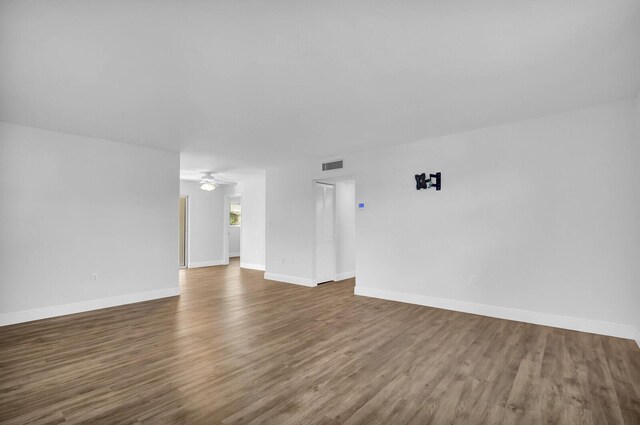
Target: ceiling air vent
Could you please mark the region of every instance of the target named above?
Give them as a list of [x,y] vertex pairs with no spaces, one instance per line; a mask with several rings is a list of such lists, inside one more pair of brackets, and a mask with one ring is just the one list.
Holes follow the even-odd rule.
[[343,160],[338,160],[340,161],[335,161],[322,164],[322,171],[326,171],[338,169],[342,169],[343,167]]

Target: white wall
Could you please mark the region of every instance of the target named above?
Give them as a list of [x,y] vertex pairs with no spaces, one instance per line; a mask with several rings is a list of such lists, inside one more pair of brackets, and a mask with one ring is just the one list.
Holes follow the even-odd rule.
[[209,192],[201,190],[198,182],[180,181],[180,194],[189,196],[188,226],[189,230],[188,245],[188,267],[193,268],[225,264],[223,235],[224,231],[223,224],[225,190],[220,188]]
[[233,225],[229,227],[229,257],[239,257],[241,253],[240,252],[241,244],[240,246],[241,226],[239,225]]
[[335,239],[335,264],[336,280],[347,279],[355,276],[355,181],[337,181],[335,184],[336,206]]
[[[95,139],[0,123],[0,325],[178,294],[178,190],[179,154]],[[99,280],[91,281],[95,272]]]
[[266,267],[265,278],[307,285],[313,285],[314,279],[313,273],[314,237],[315,214],[313,192],[313,177],[312,164],[303,162],[299,163],[290,163],[277,168],[269,168],[266,172]]
[[[356,211],[357,292],[365,294],[502,316],[630,337],[637,322],[638,243],[637,158],[634,154],[635,108],[632,99],[556,115],[347,156],[344,169],[327,176],[354,175],[356,179],[357,201],[366,202],[366,209]],[[301,163],[268,170],[267,179],[267,272],[308,278],[312,276],[311,252],[312,226],[307,217],[312,215],[311,180],[323,176],[318,163]],[[417,172],[443,172],[443,191],[415,191],[414,176]],[[469,284],[471,274],[477,276],[477,284]],[[281,262],[281,258],[292,258],[291,264]]]
[[[631,297],[638,278],[638,206],[630,195],[636,190],[634,178],[638,159],[631,156],[634,106],[626,101],[559,115],[441,138],[369,154],[361,160],[367,164],[358,169],[358,197],[368,205],[358,216],[358,287],[432,297],[629,325],[634,323],[633,315],[639,301]],[[443,191],[415,191],[413,174],[430,171],[443,172]],[[399,209],[406,210],[406,221],[397,221]],[[471,274],[477,276],[478,285],[469,284]]]

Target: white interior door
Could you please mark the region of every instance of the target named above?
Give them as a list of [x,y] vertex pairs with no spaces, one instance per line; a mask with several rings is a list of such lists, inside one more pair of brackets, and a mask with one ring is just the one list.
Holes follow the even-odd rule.
[[334,280],[334,198],[334,186],[316,182],[315,187],[316,215],[316,281],[320,283]]

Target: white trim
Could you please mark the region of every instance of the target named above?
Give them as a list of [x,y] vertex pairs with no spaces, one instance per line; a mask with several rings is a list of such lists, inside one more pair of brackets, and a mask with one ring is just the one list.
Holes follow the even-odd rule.
[[123,305],[180,295],[180,288],[178,286],[150,291],[96,299],[73,303],[40,308],[9,313],[0,315],[0,326],[4,326],[14,324],[84,312]]
[[190,263],[188,264],[188,268],[195,268],[206,267],[223,265],[227,265],[228,263],[221,259],[219,260],[203,261]]
[[350,271],[348,272],[340,273],[335,275],[334,277],[334,281],[339,281],[352,278],[355,278],[356,274],[355,275],[355,271]]
[[233,258],[234,257],[240,257],[240,253],[239,252],[237,253],[229,253],[229,257]]
[[314,279],[305,278],[296,276],[291,276],[273,273],[268,273],[268,272],[264,274],[264,279],[294,284],[310,287],[315,287],[317,284]]
[[354,293],[358,295],[427,306],[468,313],[547,326],[630,339],[639,338],[635,326],[559,315],[510,308],[469,302],[450,299],[433,297],[364,287],[356,285]]
[[240,267],[242,268],[263,271],[265,270],[265,266],[260,264],[248,263],[240,261]]

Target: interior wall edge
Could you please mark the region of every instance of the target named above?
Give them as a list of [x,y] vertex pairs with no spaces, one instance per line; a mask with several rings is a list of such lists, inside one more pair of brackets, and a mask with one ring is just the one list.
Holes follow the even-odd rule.
[[216,260],[202,261],[196,262],[192,262],[188,263],[188,268],[197,268],[215,266],[223,265],[227,265],[228,264],[225,260],[221,259]]
[[446,298],[442,298],[364,287],[356,285],[354,291],[356,295],[425,306],[503,319],[584,332],[635,340],[640,348],[640,335],[637,328],[631,325],[600,321],[518,309],[485,304],[475,303]]
[[336,274],[334,280],[336,281],[347,280],[345,279],[355,278],[356,274],[356,272],[354,271],[348,271],[350,272],[345,272]]
[[303,277],[287,275],[266,272],[264,275],[264,279],[286,283],[301,285],[301,286],[314,287],[317,285],[317,282],[313,279]]
[[4,326],[21,323],[79,313],[130,304],[175,296],[180,296],[180,288],[177,286],[168,288],[104,298],[95,299],[79,302],[40,308],[7,313],[0,315],[0,326]]
[[240,261],[240,267],[242,268],[256,270],[261,271],[265,271],[265,265],[263,264],[248,263]]

